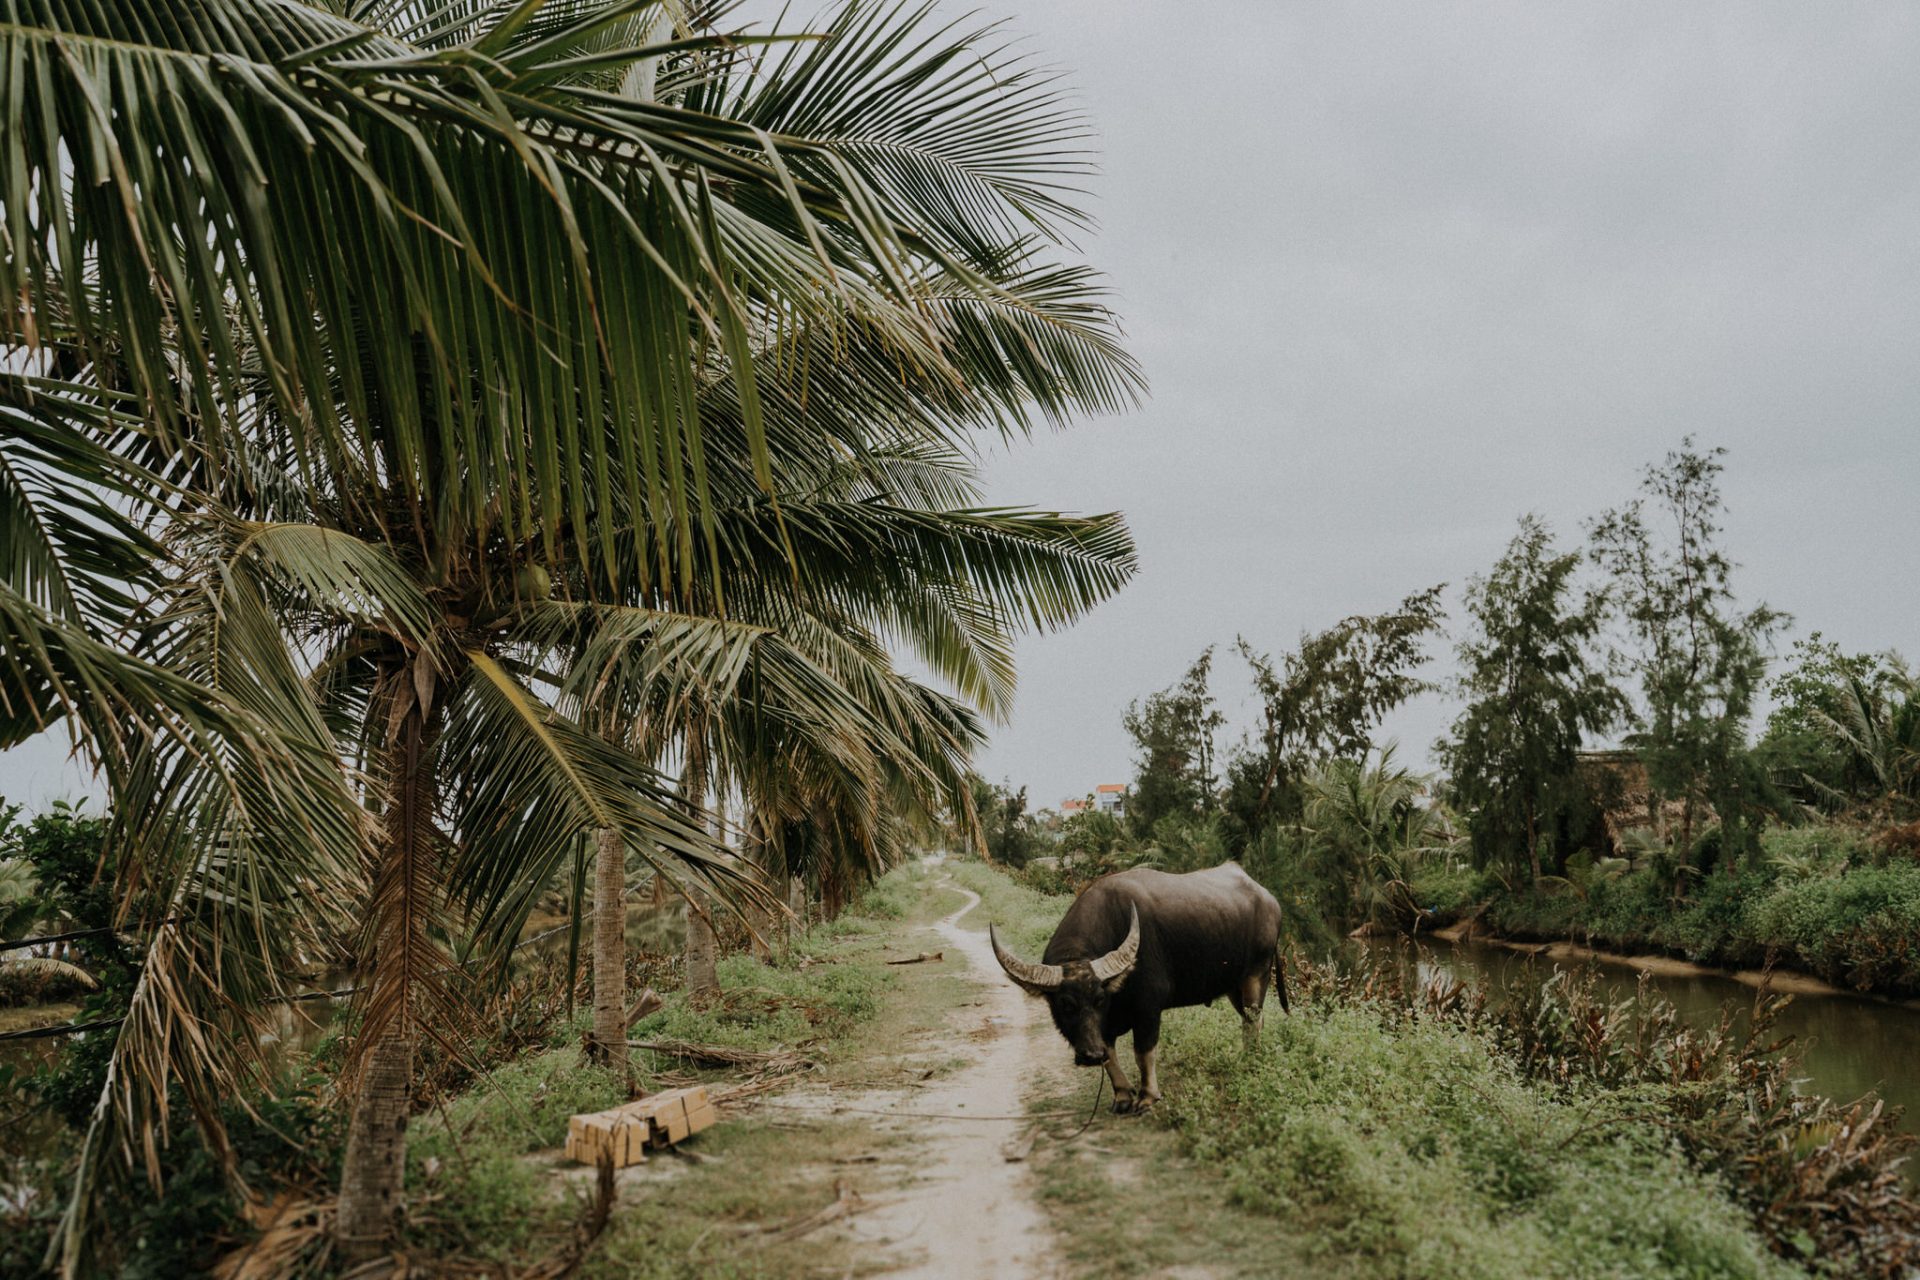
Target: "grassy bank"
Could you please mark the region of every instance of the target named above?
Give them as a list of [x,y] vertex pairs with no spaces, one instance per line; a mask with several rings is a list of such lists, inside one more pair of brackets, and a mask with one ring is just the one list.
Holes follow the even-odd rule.
[[1552,883],[1544,889],[1514,886],[1464,870],[1437,870],[1416,878],[1412,887],[1432,926],[1477,912],[1478,924],[1522,941],[1570,939],[1612,951],[1665,954],[1724,968],[1755,968],[1771,963],[1805,972],[1849,989],[1905,996],[1920,995],[1920,863],[1888,859],[1845,828],[1819,827],[1768,832],[1759,861],[1736,871],[1718,870],[1696,876],[1644,867],[1608,877]]
[[[1770,1050],[1767,1034],[1691,1028],[1659,1000],[1617,1003],[1577,979],[1496,994],[1426,987],[1415,972],[1389,964],[1358,973],[1308,963],[1297,967],[1295,1015],[1270,1010],[1262,1051],[1244,1055],[1236,1016],[1221,1008],[1170,1013],[1161,1052],[1167,1099],[1146,1121],[1101,1132],[1097,1148],[1055,1147],[1041,1156],[1041,1186],[1073,1262],[1087,1273],[1150,1275],[1190,1266],[1225,1275],[1313,1274],[1334,1277],[1626,1277],[1901,1276],[1920,1256],[1920,1215],[1898,1173],[1907,1144],[1873,1122],[1871,1105],[1846,1110],[1792,1091],[1792,1066]],[[1048,1084],[1035,1105],[1066,1107],[1081,1095],[1080,1081]]]
[[1218,1015],[1189,1019],[1169,1039],[1167,1058],[1179,1068],[1165,1117],[1198,1163],[1215,1168],[1230,1201],[1308,1236],[1320,1274],[1455,1277],[1752,1277],[1793,1275],[1793,1268],[1771,1256],[1734,1199],[1711,1178],[1689,1167],[1657,1124],[1634,1112],[1631,1100],[1603,1094],[1567,1098],[1527,1081],[1476,1034],[1438,1025],[1390,1027],[1366,1008],[1315,1005],[1305,1017],[1278,1020],[1263,1053],[1243,1061],[1236,1020]]
[[[1163,1105],[1142,1120],[1103,1115],[1075,1135],[1093,1080],[1043,1031],[1060,1064],[1028,1081],[1030,1106],[1076,1119],[1043,1118],[1032,1181],[1070,1268],[1081,1275],[1153,1275],[1191,1266],[1210,1276],[1449,1277],[1651,1277],[1898,1276],[1919,1257],[1920,1211],[1899,1197],[1898,1146],[1865,1118],[1792,1093],[1789,1068],[1759,1042],[1686,1027],[1657,1002],[1614,1004],[1569,980],[1494,999],[1428,987],[1392,962],[1363,973],[1303,963],[1294,971],[1295,1013],[1269,1008],[1264,1045],[1249,1058],[1230,1010],[1186,1009],[1168,1015],[1162,1052]],[[649,1089],[702,1080],[720,1091],[763,1082],[806,1095],[909,1086],[952,1063],[954,1017],[978,994],[952,965],[885,963],[939,946],[926,925],[962,905],[943,875],[982,896],[966,926],[996,925],[1009,946],[1037,955],[1071,899],[1038,892],[981,863],[894,872],[835,924],[818,926],[775,965],[736,955],[723,962],[724,999],[696,1005],[674,990],[633,1036],[805,1057],[806,1067],[714,1069],[638,1049],[634,1064]],[[779,1104],[731,1109],[683,1155],[664,1155],[620,1174],[615,1205],[577,1273],[598,1278],[789,1280],[817,1274],[871,1274],[886,1263],[839,1230],[786,1234],[856,1183],[870,1190],[912,1178],[941,1131],[883,1132],[857,1112],[824,1119]],[[593,1214],[593,1173],[559,1157],[569,1114],[619,1102],[625,1087],[611,1072],[581,1063],[584,1009],[486,1073],[420,1104],[410,1134],[408,1248],[417,1262],[518,1273],[563,1258]],[[271,1113],[306,1149],[297,1163],[248,1150],[261,1188],[323,1206],[338,1166],[337,1116],[312,1096]],[[146,1237],[241,1238],[244,1224],[174,1192],[142,1213]],[[173,1251],[133,1274],[195,1275],[204,1264]],[[215,1194],[212,1175],[185,1185],[191,1197]],[[319,1243],[290,1231],[290,1258]]]

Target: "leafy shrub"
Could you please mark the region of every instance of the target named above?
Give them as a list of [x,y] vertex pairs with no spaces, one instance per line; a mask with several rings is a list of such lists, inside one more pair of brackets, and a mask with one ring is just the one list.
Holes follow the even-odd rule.
[[1810,872],[1838,872],[1851,865],[1863,865],[1874,860],[1871,840],[1864,831],[1846,824],[1821,822],[1792,827],[1782,826],[1769,827],[1759,839],[1763,860],[1776,866],[1791,865],[1803,867]]
[[1775,875],[1771,868],[1762,868],[1710,875],[1702,880],[1691,900],[1653,928],[1652,936],[1665,950],[1677,952],[1696,962],[1737,966],[1760,960],[1762,951],[1754,937],[1748,916],[1752,904],[1771,891]]
[[672,1039],[750,1049],[793,1048],[816,1039],[842,1035],[877,1011],[880,991],[895,981],[893,974],[866,966],[826,964],[802,969],[764,965],[750,956],[735,954],[719,961],[720,998],[697,1004],[678,992],[668,992],[664,1007],[636,1024],[634,1034],[637,1039]]
[[1152,828],[1153,862],[1164,870],[1177,873],[1208,869],[1227,861],[1229,853],[1221,819],[1216,813],[1199,816],[1176,813],[1161,818]]
[[1715,1028],[1695,1029],[1644,982],[1637,999],[1611,1000],[1594,976],[1559,973],[1544,981],[1523,969],[1498,988],[1463,987],[1443,978],[1423,981],[1411,957],[1369,953],[1359,970],[1305,963],[1295,974],[1296,991],[1315,1008],[1364,1008],[1384,1026],[1405,1033],[1431,1022],[1473,1033],[1529,1081],[1549,1086],[1602,1130],[1631,1141],[1634,1130],[1664,1133],[1697,1168],[1725,1179],[1775,1252],[1823,1275],[1905,1280],[1920,1261],[1920,1205],[1905,1182],[1903,1170],[1917,1139],[1896,1132],[1880,1101],[1870,1098],[1845,1106],[1795,1091],[1792,1046],[1776,1041],[1772,1029],[1779,998],[1760,997],[1744,1031],[1729,1008]]
[[1824,979],[1858,988],[1920,993],[1920,866],[1897,863],[1849,870],[1843,874],[1812,877],[1781,885],[1753,907],[1751,929],[1756,940],[1790,950],[1796,960]]
[[1326,1254],[1376,1258],[1380,1273],[1406,1277],[1770,1277],[1796,1274],[1769,1253],[1738,1207],[1712,1179],[1691,1169],[1655,1126],[1629,1123],[1626,1105],[1580,1105],[1527,1078],[1478,1031],[1432,1019],[1394,1025],[1370,999],[1333,998],[1322,983],[1311,1016],[1281,1019],[1258,1055],[1244,1056],[1235,1019],[1210,1013],[1171,1022],[1167,1037],[1169,1072],[1178,1071],[1178,1087],[1168,1091],[1165,1113],[1198,1161],[1221,1170],[1237,1203],[1300,1224]]
[[1773,961],[1861,990],[1920,993],[1920,863],[1890,856],[1867,832],[1842,823],[1771,829],[1761,838],[1761,858],[1686,879],[1687,896],[1675,898],[1669,877],[1650,864],[1578,891],[1482,884],[1488,902],[1480,918],[1488,926],[1515,938],[1544,940],[1572,938],[1614,950],[1664,952],[1714,966],[1750,967]]
[[[114,1226],[102,1239],[102,1272],[125,1280],[165,1280],[207,1273],[221,1249],[246,1230],[220,1159],[206,1148],[195,1126],[182,1122],[159,1152],[164,1190],[157,1195],[142,1177],[104,1183],[99,1220]],[[237,1174],[256,1191],[267,1193],[290,1184],[310,1184],[331,1178],[345,1141],[334,1110],[323,1101],[325,1082],[311,1075],[283,1080],[276,1089],[252,1099],[250,1108],[233,1101],[222,1112]],[[71,1170],[65,1162],[51,1159],[20,1165],[11,1172],[6,1208],[0,1211],[0,1278],[40,1276],[40,1262],[57,1221]]]
[[1490,877],[1463,864],[1455,866],[1435,865],[1423,868],[1410,877],[1409,884],[1412,897],[1423,913],[1420,924],[1422,928],[1442,927],[1453,922],[1485,898],[1493,881]]

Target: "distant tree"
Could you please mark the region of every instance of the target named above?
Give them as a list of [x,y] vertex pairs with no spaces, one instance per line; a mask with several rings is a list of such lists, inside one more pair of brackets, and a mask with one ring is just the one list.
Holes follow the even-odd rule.
[[1756,752],[1771,779],[1787,797],[1806,805],[1832,810],[1846,807],[1854,798],[1861,779],[1852,767],[1857,757],[1833,727],[1847,720],[1863,700],[1870,704],[1890,697],[1901,683],[1902,664],[1890,653],[1848,654],[1817,632],[1793,643],[1791,665],[1768,685],[1775,703]]
[[1165,816],[1198,814],[1213,809],[1217,799],[1214,738],[1224,721],[1208,689],[1214,648],[1208,647],[1175,685],[1130,704],[1123,722],[1136,747],[1136,776],[1128,800],[1128,817],[1136,832],[1147,833]]
[[969,779],[987,857],[991,861],[1015,868],[1023,866],[1033,854],[1038,839],[1034,817],[1027,813],[1028,793],[1025,785],[1015,790],[1007,779],[997,786],[976,774]]
[[1431,809],[1421,803],[1430,780],[1399,765],[1391,742],[1370,759],[1334,759],[1316,768],[1302,780],[1303,805],[1301,826],[1329,887],[1338,890],[1342,916],[1349,922],[1407,924],[1418,910],[1407,882],[1418,855],[1439,837]]
[[1063,867],[1076,883],[1083,884],[1095,878],[1141,864],[1146,859],[1146,851],[1130,835],[1126,826],[1115,815],[1091,808],[1076,812],[1063,823],[1062,836],[1057,848]]
[[1349,617],[1322,632],[1304,637],[1296,649],[1277,660],[1253,649],[1245,638],[1237,639],[1236,651],[1250,664],[1261,705],[1261,726],[1230,767],[1231,808],[1249,835],[1298,806],[1297,784],[1309,769],[1336,758],[1358,759],[1372,748],[1371,735],[1386,714],[1431,685],[1414,673],[1429,659],[1422,646],[1442,622],[1441,584],[1409,596],[1391,613]]
[[1895,665],[1886,680],[1877,684],[1860,675],[1849,676],[1836,712],[1821,716],[1821,724],[1830,745],[1843,757],[1837,786],[1826,789],[1830,797],[1852,808],[1858,816],[1879,823],[1903,823],[1920,815],[1920,683],[1900,665]]
[[1577,801],[1576,758],[1584,733],[1605,733],[1626,714],[1626,700],[1589,656],[1605,621],[1606,597],[1601,593],[1578,594],[1573,578],[1582,558],[1578,551],[1556,554],[1550,530],[1530,514],[1490,573],[1469,583],[1465,603],[1475,631],[1457,648],[1463,670],[1458,689],[1469,701],[1440,750],[1450,772],[1453,800],[1470,811],[1469,826],[1477,858],[1502,862],[1525,861],[1536,884],[1542,877],[1541,834],[1557,829],[1566,809]]
[[[1747,746],[1747,726],[1767,667],[1766,650],[1788,617],[1762,604],[1740,609],[1731,585],[1734,564],[1717,545],[1724,502],[1718,485],[1725,449],[1698,450],[1691,435],[1659,465],[1647,467],[1641,485],[1643,496],[1602,516],[1590,530],[1596,558],[1611,577],[1622,620],[1638,648],[1627,661],[1639,680],[1644,720],[1632,739],[1646,764],[1653,791],[1682,805],[1679,848],[1691,848],[1697,811],[1703,802],[1712,806],[1721,820],[1724,848],[1735,854],[1750,841],[1745,834],[1759,778],[1757,764]],[[1655,531],[1652,520],[1667,526],[1664,535]]]

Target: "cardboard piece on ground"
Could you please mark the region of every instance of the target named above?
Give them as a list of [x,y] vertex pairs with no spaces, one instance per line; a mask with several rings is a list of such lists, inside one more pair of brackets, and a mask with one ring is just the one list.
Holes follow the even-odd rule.
[[602,1153],[607,1154],[616,1168],[644,1162],[647,1133],[646,1124],[623,1114],[621,1108],[605,1112],[578,1114],[570,1118],[566,1150],[568,1158],[584,1163],[597,1163]]
[[676,1144],[716,1123],[717,1113],[704,1086],[694,1086],[657,1093],[603,1112],[579,1114],[571,1117],[566,1148],[567,1157],[587,1164],[596,1162],[602,1149],[609,1152],[616,1168],[645,1161],[645,1148],[659,1149]]
[[704,1085],[663,1092],[629,1105],[638,1114],[645,1116],[651,1128],[651,1145],[656,1148],[676,1144],[714,1123],[717,1117]]

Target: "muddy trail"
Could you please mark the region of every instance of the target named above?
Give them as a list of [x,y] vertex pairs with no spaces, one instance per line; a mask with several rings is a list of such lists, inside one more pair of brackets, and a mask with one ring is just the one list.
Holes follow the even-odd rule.
[[985,933],[961,926],[980,904],[979,896],[944,878],[933,888],[965,898],[961,907],[931,926],[947,959],[963,958],[977,995],[954,1022],[946,1049],[965,1063],[910,1090],[855,1093],[847,1096],[790,1095],[777,1105],[818,1115],[855,1114],[914,1139],[910,1155],[893,1167],[876,1170],[876,1195],[844,1227],[861,1248],[891,1260],[885,1274],[921,1278],[996,1276],[1046,1277],[1065,1273],[1036,1195],[1027,1156],[1037,1142],[1062,1141],[1080,1126],[1078,1119],[1056,1114],[1033,1117],[1023,1111],[1022,1097],[1032,1081],[1060,1070],[1058,1045],[1039,1005],[1002,978]]

